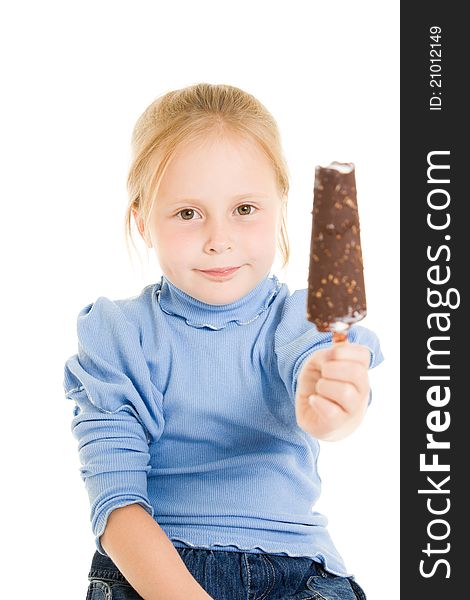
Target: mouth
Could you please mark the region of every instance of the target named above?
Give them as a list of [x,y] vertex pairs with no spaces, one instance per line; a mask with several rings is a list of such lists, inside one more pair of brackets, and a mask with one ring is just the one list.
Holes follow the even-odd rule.
[[203,274],[210,277],[221,278],[226,278],[232,275],[240,269],[240,267],[235,267],[229,266],[231,267],[217,268],[218,269],[198,270]]

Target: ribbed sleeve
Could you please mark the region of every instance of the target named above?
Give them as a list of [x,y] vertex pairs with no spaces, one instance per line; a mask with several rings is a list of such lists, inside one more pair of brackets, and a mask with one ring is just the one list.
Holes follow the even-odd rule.
[[[296,291],[286,299],[280,321],[276,329],[274,337],[274,351],[277,358],[279,373],[289,393],[290,398],[294,403],[298,376],[303,364],[310,354],[332,344],[332,333],[319,332],[314,325],[306,319],[306,305],[307,289]],[[371,331],[361,326],[352,326],[348,338],[350,342],[365,345],[371,352],[370,368],[377,366],[383,359],[377,336]]]
[[149,501],[147,490],[147,474],[149,470],[149,442],[160,437],[164,425],[161,397],[152,385],[148,369],[139,341],[139,332],[136,326],[127,319],[120,307],[116,303],[102,297],[79,312],[77,323],[78,353],[67,360],[65,365],[64,386],[66,397],[75,402],[71,427],[74,436],[77,440],[81,466],[80,471],[88,492],[91,509],[90,517],[98,551],[106,555],[99,538],[104,531],[109,514],[113,509],[137,502],[153,516],[153,508]]

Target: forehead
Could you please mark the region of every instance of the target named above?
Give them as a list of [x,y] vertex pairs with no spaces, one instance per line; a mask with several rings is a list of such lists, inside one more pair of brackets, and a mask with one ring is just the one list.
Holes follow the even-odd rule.
[[173,194],[177,192],[181,194],[196,194],[199,189],[219,191],[223,189],[230,193],[244,192],[240,187],[272,193],[276,188],[276,178],[274,169],[272,164],[259,145],[254,140],[233,135],[218,135],[207,136],[206,138],[185,143],[179,147],[168,165],[160,185],[160,195]]

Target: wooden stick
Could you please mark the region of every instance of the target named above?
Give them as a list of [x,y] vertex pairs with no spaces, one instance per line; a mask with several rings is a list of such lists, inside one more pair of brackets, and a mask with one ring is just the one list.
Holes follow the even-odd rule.
[[340,343],[346,341],[348,336],[348,332],[346,331],[335,331],[334,330],[332,339],[333,343]]

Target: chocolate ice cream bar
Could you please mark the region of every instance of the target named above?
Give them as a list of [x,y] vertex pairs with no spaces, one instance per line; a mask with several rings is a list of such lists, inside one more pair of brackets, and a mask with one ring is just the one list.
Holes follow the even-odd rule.
[[316,166],[315,177],[311,243],[307,307],[307,319],[314,323],[319,331],[333,331],[335,341],[340,341],[346,338],[349,327],[366,316],[366,299],[365,295],[358,209],[357,205],[354,163],[345,163],[333,162],[327,167]]

